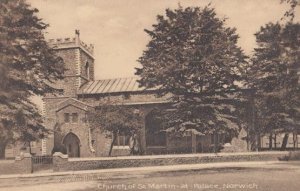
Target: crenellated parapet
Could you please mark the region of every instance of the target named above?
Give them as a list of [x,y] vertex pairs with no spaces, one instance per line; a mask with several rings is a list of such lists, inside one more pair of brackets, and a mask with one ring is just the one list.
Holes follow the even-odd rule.
[[52,45],[56,45],[71,44],[75,44],[76,40],[76,38],[59,38],[55,39],[50,39],[49,38],[48,43]]
[[80,31],[76,30],[76,34],[74,38],[65,38],[49,39],[48,42],[49,46],[53,48],[54,49],[61,49],[74,48],[78,48],[78,47],[85,51],[87,53],[92,57],[93,57],[94,49],[94,45],[92,44],[89,45],[80,40],[79,36],[79,32]]

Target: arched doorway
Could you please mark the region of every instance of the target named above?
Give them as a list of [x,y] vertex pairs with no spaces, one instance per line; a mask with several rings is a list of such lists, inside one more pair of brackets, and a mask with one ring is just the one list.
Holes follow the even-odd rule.
[[67,151],[68,156],[71,157],[80,157],[80,141],[78,137],[73,133],[69,133],[64,137],[63,142],[63,143]]

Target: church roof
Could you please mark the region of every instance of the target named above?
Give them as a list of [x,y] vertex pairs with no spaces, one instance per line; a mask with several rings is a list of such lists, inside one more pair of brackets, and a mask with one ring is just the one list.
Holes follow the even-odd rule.
[[137,82],[138,78],[136,77],[131,77],[127,78],[123,78],[107,79],[91,81],[82,86],[79,91],[78,94],[101,94],[112,93],[131,92],[138,92],[145,91],[145,87],[139,87],[139,83]]

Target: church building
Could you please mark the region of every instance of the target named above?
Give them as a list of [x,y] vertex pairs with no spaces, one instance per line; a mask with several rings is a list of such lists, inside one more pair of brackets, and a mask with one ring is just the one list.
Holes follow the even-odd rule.
[[[43,141],[42,149],[44,154],[51,154],[55,148],[59,148],[64,147],[69,157],[83,157],[108,156],[109,149],[112,139],[108,136],[100,132],[92,130],[87,121],[87,112],[96,109],[107,99],[125,106],[128,105],[143,113],[145,121],[144,126],[139,135],[143,154],[191,153],[194,152],[210,152],[212,143],[216,142],[213,138],[218,138],[218,142],[222,142],[222,137],[198,135],[192,133],[188,133],[184,136],[171,136],[168,132],[159,131],[161,125],[153,120],[155,114],[154,110],[166,108],[169,105],[167,97],[157,97],[155,90],[147,90],[139,86],[136,77],[127,78],[105,79],[98,80],[94,79],[95,68],[95,60],[93,54],[94,45],[88,45],[81,41],[79,31],[76,31],[75,38],[70,38],[50,40],[49,44],[64,61],[67,70],[64,75],[64,80],[60,81],[55,84],[56,88],[60,89],[61,94],[57,96],[49,95],[43,98],[44,106],[45,126],[53,131],[53,134]],[[112,151],[112,156],[123,155],[129,155],[128,136],[120,135],[117,138]]]
[[[112,140],[111,135],[105,134],[91,127],[87,119],[88,112],[96,110],[108,101],[124,106],[128,106],[132,107],[137,111],[143,114],[144,122],[143,127],[139,133],[139,140],[142,153],[146,155],[159,154],[190,153],[201,153],[214,152],[216,148],[223,148],[222,152],[241,152],[250,150],[246,142],[247,134],[243,128],[239,133],[238,137],[231,138],[229,139],[222,135],[202,135],[192,131],[187,132],[183,135],[176,135],[173,133],[162,131],[162,124],[156,120],[157,111],[168,108],[169,103],[168,96],[158,97],[155,89],[147,89],[140,87],[136,77],[108,79],[94,79],[95,68],[94,49],[93,45],[88,45],[81,41],[79,31],[76,29],[74,38],[54,39],[49,40],[50,47],[63,59],[66,69],[64,75],[64,79],[52,85],[60,91],[59,95],[46,95],[43,99],[43,106],[44,126],[53,132],[46,138],[40,141],[30,143],[30,149],[24,152],[29,152],[34,155],[49,155],[62,150],[71,157],[101,157],[108,156]],[[129,140],[129,135],[118,135],[112,149],[112,156],[130,155]],[[19,155],[22,149],[22,144],[16,145],[7,145],[5,157],[10,158]],[[260,141],[257,146],[263,149],[269,148],[269,141],[267,136],[262,136]],[[295,141],[292,140],[294,136],[290,136],[286,147],[291,148],[295,147]],[[280,145],[282,139],[280,135],[273,144]],[[297,135],[296,148],[300,145]]]

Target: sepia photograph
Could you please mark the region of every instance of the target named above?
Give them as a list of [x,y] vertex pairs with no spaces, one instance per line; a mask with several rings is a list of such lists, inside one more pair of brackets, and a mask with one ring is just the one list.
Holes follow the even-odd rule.
[[0,191],[202,191],[300,191],[300,0],[0,0]]

